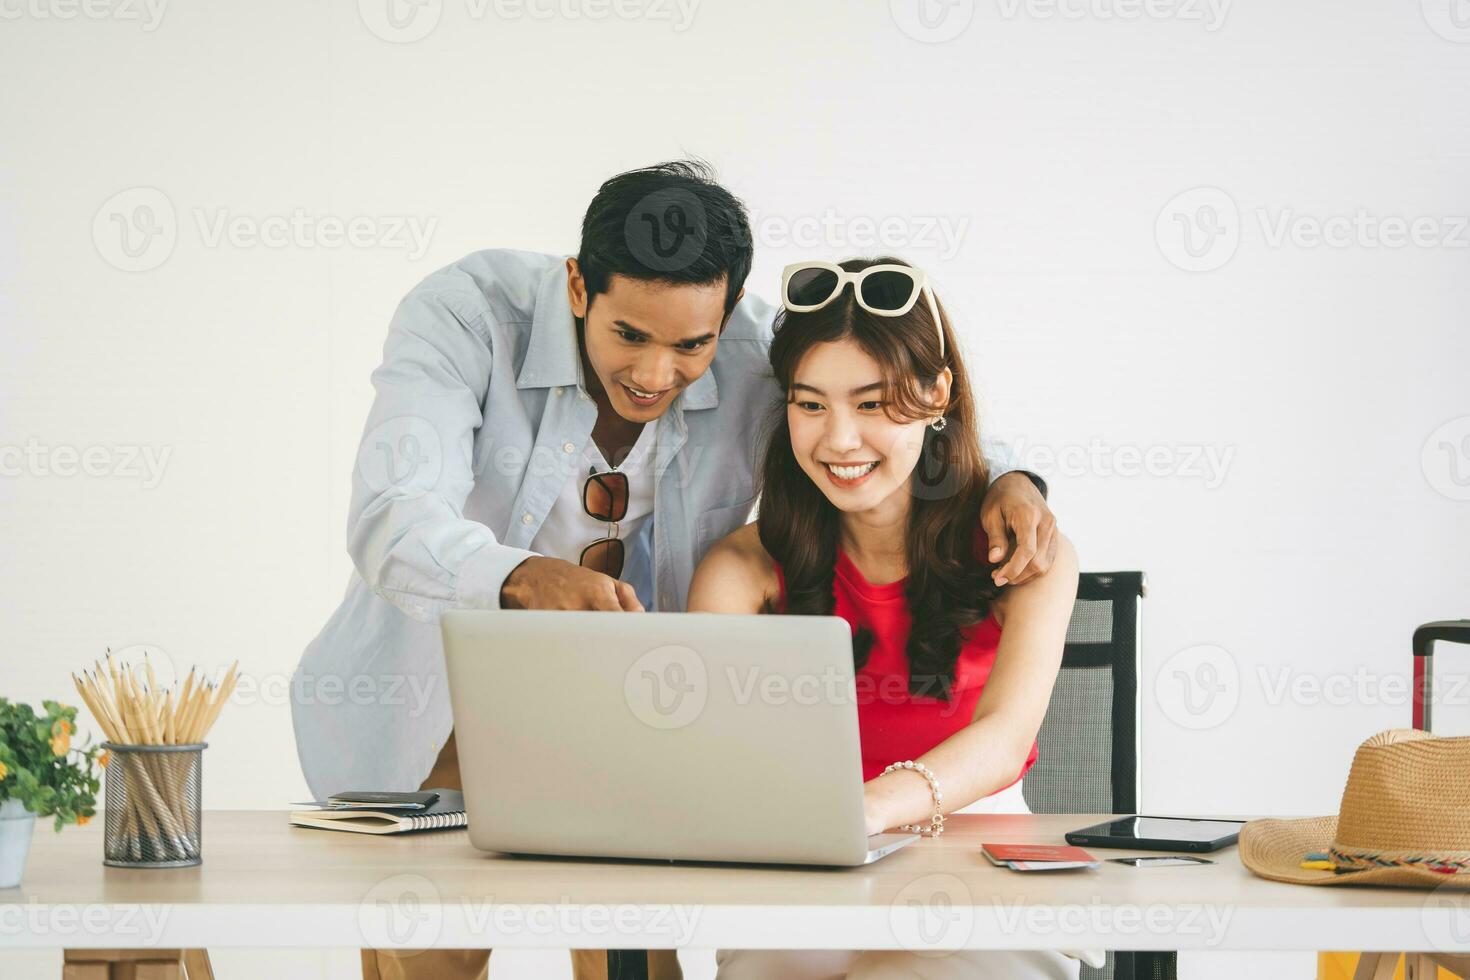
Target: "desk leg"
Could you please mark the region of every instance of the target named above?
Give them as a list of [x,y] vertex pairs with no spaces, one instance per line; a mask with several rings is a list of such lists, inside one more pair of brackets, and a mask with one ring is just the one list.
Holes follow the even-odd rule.
[[183,961],[185,980],[215,980],[207,950],[203,949],[185,949],[183,953]]
[[[1463,978],[1470,977],[1470,954],[1431,953],[1422,955],[1437,967],[1449,972],[1455,976]],[[1433,978],[1438,975],[1434,972],[1426,972],[1425,977]]]
[[649,980],[648,953],[643,950],[607,950],[607,980]]
[[1465,978],[1470,971],[1470,956],[1455,954],[1420,953],[1405,953],[1405,980],[1438,980],[1442,970],[1456,977]]
[[102,949],[80,950],[66,949],[64,953],[63,980],[214,980],[207,951],[203,949]]
[[1396,969],[1399,957],[1398,953],[1364,952],[1359,955],[1358,963],[1354,976],[1354,980],[1392,980]]

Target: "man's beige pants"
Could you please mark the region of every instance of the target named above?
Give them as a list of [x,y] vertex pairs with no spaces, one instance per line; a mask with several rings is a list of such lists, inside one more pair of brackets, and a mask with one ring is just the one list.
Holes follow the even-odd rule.
[[[458,950],[454,949],[386,950],[362,949],[361,954],[363,980],[487,980],[490,949]],[[462,788],[454,733],[452,732],[421,788]],[[607,951],[603,950],[571,950],[574,980],[618,980],[609,976]],[[649,950],[648,955],[648,980],[683,980],[680,967],[674,950]]]

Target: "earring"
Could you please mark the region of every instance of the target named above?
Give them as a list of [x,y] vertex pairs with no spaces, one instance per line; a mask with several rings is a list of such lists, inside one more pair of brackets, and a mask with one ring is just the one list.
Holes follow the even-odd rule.
[[947,427],[947,418],[944,416],[938,416],[929,423],[929,427],[936,432],[941,432]]

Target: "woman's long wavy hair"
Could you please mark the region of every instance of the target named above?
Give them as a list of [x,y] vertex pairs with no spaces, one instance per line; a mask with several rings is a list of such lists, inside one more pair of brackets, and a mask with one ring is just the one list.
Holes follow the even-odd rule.
[[[977,413],[969,381],[947,315],[940,306],[945,355],[940,354],[937,331],[927,300],[922,297],[901,317],[881,317],[860,308],[849,285],[830,305],[811,312],[780,311],[769,362],[790,403],[795,370],[805,355],[820,344],[851,339],[881,366],[887,413],[898,422],[934,418],[930,392],[944,366],[950,368],[953,378],[942,432],[925,426],[923,450],[909,482],[912,504],[906,534],[908,577],[905,591],[913,621],[907,647],[910,694],[948,698],[965,629],[983,620],[997,593],[984,549],[976,550],[980,505],[990,480],[980,445]],[[773,420],[764,459],[758,531],[763,546],[781,566],[785,582],[785,614],[832,615],[835,607],[834,580],[841,515],[801,467],[793,452],[785,404]],[[855,669],[866,664],[873,637],[861,628],[854,639]],[[892,257],[843,261],[841,268],[855,272],[874,264],[908,264]]]

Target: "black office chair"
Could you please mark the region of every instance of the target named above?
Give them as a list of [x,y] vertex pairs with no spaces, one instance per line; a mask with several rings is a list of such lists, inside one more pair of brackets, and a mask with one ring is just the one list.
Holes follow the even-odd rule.
[[[1138,714],[1139,606],[1146,589],[1143,572],[1082,573],[1060,670],[1038,738],[1040,756],[1023,781],[1023,795],[1033,813],[1136,813],[1138,793]],[[1081,967],[1081,980],[1176,980],[1175,952],[1109,952],[1105,968]]]

